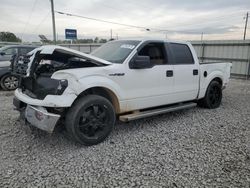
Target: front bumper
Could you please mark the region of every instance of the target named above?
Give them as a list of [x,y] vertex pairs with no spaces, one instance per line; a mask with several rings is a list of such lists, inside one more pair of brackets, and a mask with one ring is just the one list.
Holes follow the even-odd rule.
[[25,110],[25,117],[28,122],[32,125],[42,130],[52,133],[60,117],[60,115],[47,112],[47,111],[45,108],[41,107],[37,107],[29,105],[28,104]]
[[29,104],[33,106],[37,106],[52,107],[70,107],[76,98],[77,96],[74,94],[66,94],[66,93],[62,95],[48,95],[42,100],[32,98],[23,93],[21,89],[19,88],[15,90],[15,97],[19,100],[25,103]]
[[28,105],[23,105],[23,102],[19,101],[18,99],[14,98],[13,103],[19,111],[24,110],[24,116],[21,118],[23,118],[29,123],[33,126],[45,131],[52,133],[57,123],[60,118],[60,115],[52,113],[49,113],[44,107]]

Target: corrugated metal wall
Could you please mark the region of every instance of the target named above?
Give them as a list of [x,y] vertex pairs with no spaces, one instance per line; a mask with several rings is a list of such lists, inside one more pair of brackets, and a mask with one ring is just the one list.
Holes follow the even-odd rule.
[[91,52],[102,45],[102,44],[95,43],[93,44],[60,44],[60,46],[66,47],[76,50],[86,53],[90,53]]
[[[250,76],[250,40],[218,40],[216,41],[191,41],[201,62],[216,62],[220,61],[227,62],[232,62],[233,64],[232,70],[232,74],[242,76]],[[93,51],[95,49],[102,45],[103,44],[94,43],[92,44],[60,44],[58,45],[74,49],[82,52],[89,53]]]
[[192,43],[195,49],[200,60],[200,62],[214,62],[219,61],[232,62],[233,64],[232,70],[232,74],[238,75],[245,76],[250,74],[250,40],[244,40],[246,41],[238,40],[221,40],[219,41],[192,41]]
[[[232,62],[233,65],[232,70],[232,74],[242,76],[250,75],[250,40],[219,40],[217,41],[191,41],[194,47],[199,58],[201,63],[204,62]],[[60,46],[64,46],[67,47],[87,53],[89,53],[100,46],[102,44],[63,44]]]

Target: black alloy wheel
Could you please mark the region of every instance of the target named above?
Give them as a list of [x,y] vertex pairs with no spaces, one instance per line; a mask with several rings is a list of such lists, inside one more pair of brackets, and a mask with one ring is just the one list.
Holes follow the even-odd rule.
[[198,100],[198,104],[199,106],[211,109],[218,108],[220,106],[222,98],[222,87],[220,83],[216,81],[212,81],[209,85],[206,92],[205,97],[199,101]]
[[66,115],[66,128],[71,138],[80,143],[86,145],[92,145],[97,144],[103,141],[111,132],[113,128],[115,121],[115,114],[114,109],[111,103],[106,98],[96,95],[88,95],[81,98],[70,108]]
[[107,114],[108,114],[108,110],[106,106],[104,105],[96,104],[85,108],[83,113],[80,117],[78,124],[78,128],[80,133],[89,138],[93,138],[97,139],[99,137],[103,134],[106,127],[110,125],[108,125],[109,122]]
[[212,85],[209,91],[209,95],[208,93],[209,97],[209,103],[210,103],[212,107],[218,106],[219,103],[220,105],[221,99],[221,87],[220,89],[217,85],[213,85],[213,87]]

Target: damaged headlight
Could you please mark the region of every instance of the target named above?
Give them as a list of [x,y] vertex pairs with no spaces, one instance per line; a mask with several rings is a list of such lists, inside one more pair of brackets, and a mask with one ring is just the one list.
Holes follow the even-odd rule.
[[23,77],[19,87],[22,88],[23,92],[24,92],[31,97],[36,98],[41,100],[45,98],[48,95],[59,95],[63,94],[63,93],[68,86],[68,81],[65,79],[59,80],[48,77],[39,77],[36,79],[29,77],[25,77],[24,79]]
[[57,87],[56,93],[57,95],[61,95],[67,87],[68,85],[68,81],[66,80],[59,80],[59,83]]

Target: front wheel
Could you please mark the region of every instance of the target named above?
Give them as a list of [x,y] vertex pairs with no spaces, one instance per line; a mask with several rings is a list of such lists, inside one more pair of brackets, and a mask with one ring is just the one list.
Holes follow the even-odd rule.
[[94,145],[99,143],[103,141],[111,132],[114,126],[115,122],[115,112],[113,107],[111,103],[106,98],[96,95],[87,95],[77,100],[73,105],[68,111],[66,115],[66,129],[70,137],[76,141],[82,144],[87,145]]
[[18,78],[16,76],[9,74],[5,75],[1,78],[1,86],[3,90],[15,90],[18,86]]
[[220,106],[222,98],[222,87],[220,83],[216,81],[212,81],[209,85],[208,87],[204,98],[198,101],[198,104],[199,106],[211,109],[218,108]]

